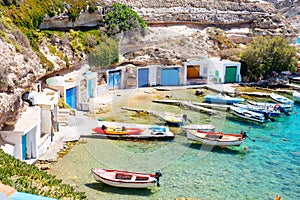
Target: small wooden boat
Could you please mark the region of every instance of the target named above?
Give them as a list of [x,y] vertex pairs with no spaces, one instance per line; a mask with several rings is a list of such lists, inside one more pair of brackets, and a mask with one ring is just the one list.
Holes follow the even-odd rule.
[[96,127],[92,129],[93,132],[101,134],[112,135],[125,135],[136,134],[140,134],[143,130],[144,129],[138,128],[127,128],[123,126],[121,127],[107,127],[104,125],[100,126],[102,127]]
[[92,169],[91,171],[96,181],[101,182],[102,182],[108,185],[117,187],[134,188],[144,188],[151,187],[157,185],[158,187],[160,186],[159,179],[162,175],[159,171],[154,174],[150,174],[144,173],[134,172],[119,170],[113,170],[100,168],[98,169]]
[[257,122],[264,123],[269,121],[269,116],[268,118],[267,114],[255,113],[257,112],[250,111],[246,109],[233,106],[230,108],[234,115],[241,117],[241,118]]
[[296,101],[300,102],[300,93],[296,91],[293,92],[293,97],[294,97]]
[[239,134],[224,134],[223,132],[219,132],[209,131],[209,132],[198,130],[187,130],[187,137],[189,140],[193,140],[201,142],[203,144],[215,146],[237,146],[241,145],[244,141],[247,135],[246,136],[246,132],[243,131]]
[[269,109],[266,109],[265,107],[257,105],[246,104],[242,104],[238,103],[239,104],[234,104],[232,105],[238,107],[242,108],[255,112],[263,114],[266,113],[271,117],[279,117],[281,114],[282,113],[278,110],[280,109],[274,109],[273,107]]
[[224,104],[231,104],[243,102],[244,100],[243,98],[231,97],[226,95],[220,94],[216,94],[218,95],[207,95],[205,96],[205,100],[207,103]]
[[285,97],[284,96],[273,93],[270,96],[274,101],[284,105],[285,108],[289,108],[293,107],[294,101],[292,101],[292,100]]
[[187,119],[186,120],[186,115],[185,115],[182,117],[175,115],[171,115],[170,113],[170,115],[163,113],[157,112],[157,117],[162,120],[166,122],[166,124],[171,125],[169,126],[174,126],[178,127],[182,126],[182,125]]

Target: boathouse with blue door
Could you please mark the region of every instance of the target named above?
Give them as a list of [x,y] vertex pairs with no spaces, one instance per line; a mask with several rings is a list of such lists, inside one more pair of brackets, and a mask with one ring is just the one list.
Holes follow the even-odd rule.
[[178,86],[179,84],[179,78],[180,76],[179,71],[179,67],[168,67],[166,68],[161,68],[161,81],[160,85],[163,86]]
[[71,87],[73,88],[66,89],[66,102],[71,108],[76,109],[77,107],[77,87]]
[[159,81],[160,83],[159,76],[158,74],[161,72],[157,69],[159,69],[159,66],[155,65],[147,65],[149,66],[138,67],[138,87],[149,87],[158,85]]
[[150,85],[149,82],[149,68],[139,68],[138,71],[138,85],[139,89],[141,87],[148,87]]
[[125,65],[117,67],[113,69],[107,70],[106,73],[108,85],[108,89],[111,90],[125,89],[136,88],[137,86],[137,67],[131,64],[127,64],[129,65]]
[[109,89],[113,89],[112,90],[116,89],[120,89],[121,87],[121,70],[116,70],[114,71],[109,71],[108,74],[108,85]]
[[36,160],[39,156],[39,141],[42,137],[41,126],[41,108],[38,106],[28,106],[25,111],[21,114],[19,119],[14,123],[13,127],[9,128],[10,127],[4,127],[0,132],[0,146],[3,151],[10,155],[11,155],[20,160],[28,162]]
[[89,71],[89,65],[85,65],[78,70],[74,70],[74,71],[64,75],[65,76],[60,76],[60,75],[49,78],[45,81],[50,88],[60,91],[60,96],[64,98],[66,103],[73,109],[85,110],[89,110],[90,104],[90,99],[91,99],[97,96],[97,73],[95,72]]
[[186,66],[168,66],[165,65],[158,67],[157,73],[158,77],[158,85],[165,86],[173,86],[186,85]]

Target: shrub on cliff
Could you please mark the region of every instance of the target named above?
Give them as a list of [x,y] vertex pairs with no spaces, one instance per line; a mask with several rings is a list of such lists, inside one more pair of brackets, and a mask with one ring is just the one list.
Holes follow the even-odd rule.
[[114,40],[110,38],[104,38],[102,42],[98,45],[95,48],[89,55],[88,57],[88,61],[89,65],[98,68],[103,69],[113,63],[115,63],[119,61],[119,52],[118,43]]
[[297,53],[295,47],[291,46],[287,40],[281,36],[260,36],[255,38],[252,42],[248,43],[241,55],[241,59],[242,63],[246,65],[246,74],[245,75],[249,77],[250,81],[256,81],[260,79],[266,79],[272,76],[275,72],[278,74],[283,71],[291,71],[293,74],[296,70],[296,62],[297,64],[296,53]]
[[112,9],[104,16],[104,22],[107,29],[107,34],[110,35],[114,35],[122,32],[129,31],[137,29],[145,29],[147,25],[146,24],[142,18],[134,11],[127,6],[119,3],[116,3],[112,5]]

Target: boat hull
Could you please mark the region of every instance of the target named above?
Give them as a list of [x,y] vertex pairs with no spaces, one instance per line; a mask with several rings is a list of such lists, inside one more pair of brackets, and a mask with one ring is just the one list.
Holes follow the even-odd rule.
[[237,98],[226,96],[222,96],[218,95],[214,96],[210,95],[206,95],[208,96],[205,96],[205,101],[208,103],[225,104],[230,104],[239,103],[243,101],[245,100],[241,98]]
[[234,106],[245,109],[255,112],[262,114],[267,113],[269,116],[274,117],[278,117],[282,114],[279,111],[273,108],[272,108],[273,110],[270,109],[270,110],[265,109],[262,107],[249,104],[245,105],[247,104],[233,104]]
[[275,95],[274,93],[270,95],[271,99],[272,99],[276,102],[277,102],[281,104],[286,108],[292,108],[294,103],[293,101],[283,96],[276,94]]
[[[122,171],[117,171],[113,172],[110,174],[105,174],[105,169],[92,169],[92,173],[96,181],[101,182],[108,185],[116,187],[129,188],[143,188],[152,187],[156,185],[157,184],[157,180],[154,176],[156,175],[152,174],[147,174],[130,172]],[[114,178],[111,175],[119,173],[120,172],[124,175],[124,173],[131,176],[130,180],[123,178],[125,179],[118,179]],[[146,180],[138,181],[136,177],[143,177],[148,179]],[[100,173],[104,172],[103,173],[103,174]]]
[[263,114],[253,112],[246,109],[236,107],[232,106],[231,109],[231,110],[233,113],[235,115],[241,118],[252,121],[261,123],[265,123],[269,121],[269,120],[265,118]]
[[187,130],[187,138],[190,140],[192,140],[200,142],[203,144],[209,145],[212,146],[239,146],[244,142],[244,138],[241,137],[243,136],[238,137],[228,136],[227,137],[225,133],[222,138],[223,139],[220,139],[216,137],[212,138],[213,137],[206,137],[207,135],[200,133],[194,130]]
[[114,135],[125,135],[140,134],[143,130],[144,129],[136,128],[126,128],[110,127],[96,127],[92,129],[92,131],[99,134]]

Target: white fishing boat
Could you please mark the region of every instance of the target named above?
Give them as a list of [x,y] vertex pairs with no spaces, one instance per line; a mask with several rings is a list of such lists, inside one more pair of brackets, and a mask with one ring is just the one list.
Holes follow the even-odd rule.
[[293,107],[294,101],[292,101],[292,100],[281,95],[280,95],[273,93],[270,96],[274,101],[279,103],[283,105],[284,105],[285,108],[289,108]]
[[99,168],[100,169],[92,169],[91,171],[96,181],[105,183],[106,184],[111,186],[129,188],[145,188],[155,186],[155,185],[160,186],[159,181],[159,177],[163,176],[162,175],[159,171],[154,174],[143,173],[137,172],[133,172],[121,170],[115,170]]
[[238,116],[239,117],[244,119],[253,121],[263,123],[265,123],[269,121],[269,117],[264,114],[259,113],[251,111],[248,110],[243,108],[232,106],[230,108],[234,115]]
[[267,108],[263,106],[248,104],[250,103],[246,104],[242,104],[238,103],[239,104],[234,104],[232,105],[238,107],[242,108],[255,112],[263,114],[266,113],[271,117],[279,117],[281,114],[282,113],[278,110],[280,109],[275,109],[272,107]]
[[243,131],[239,134],[226,134],[222,132],[207,131],[195,130],[187,130],[187,138],[190,140],[194,140],[202,143],[203,144],[214,146],[237,146],[241,145],[244,141],[247,135],[246,136],[246,132]]
[[285,105],[283,104],[276,103],[264,102],[260,102],[248,100],[247,101],[249,104],[261,107],[264,109],[270,110],[274,109],[273,110],[277,111],[277,110],[286,115],[288,116],[291,114],[287,111],[291,111],[291,108],[285,107]]

